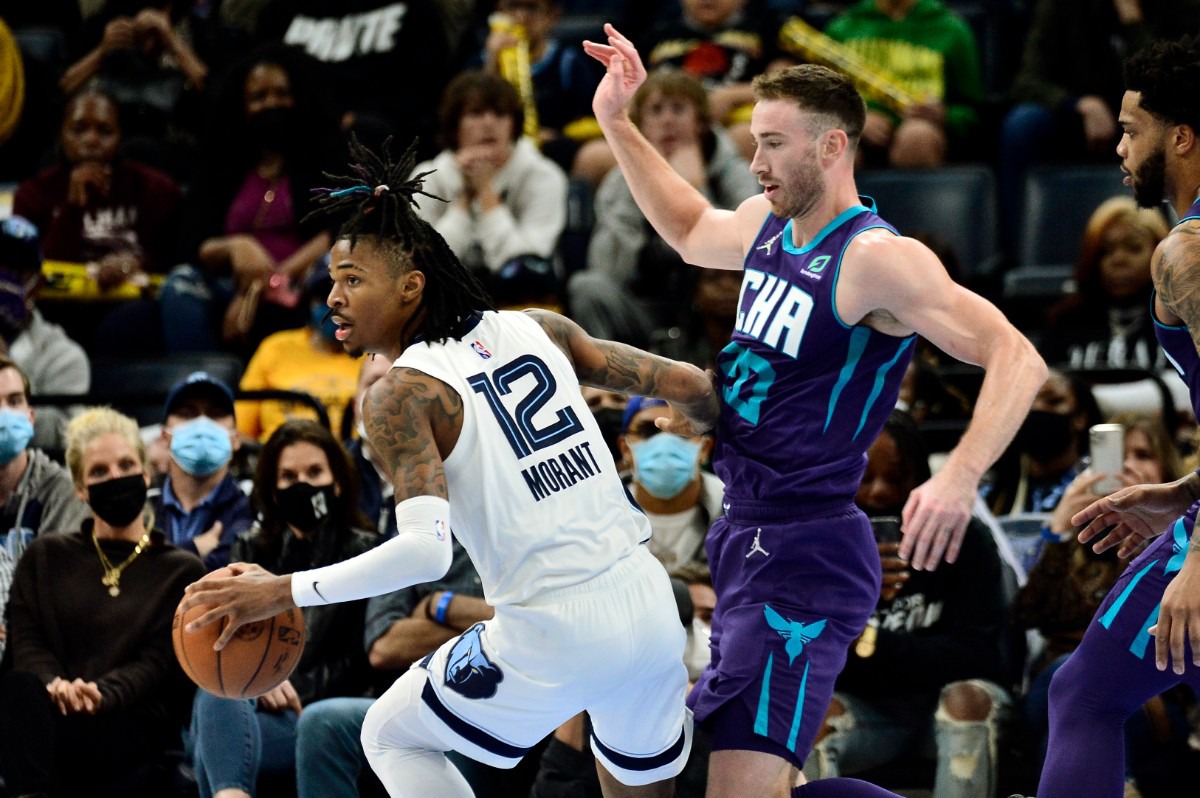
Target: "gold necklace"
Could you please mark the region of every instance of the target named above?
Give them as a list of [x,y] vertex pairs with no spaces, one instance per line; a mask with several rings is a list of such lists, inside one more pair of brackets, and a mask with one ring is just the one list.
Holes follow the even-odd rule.
[[109,595],[115,598],[120,594],[119,582],[123,570],[131,564],[142,552],[150,541],[150,531],[147,530],[135,547],[131,555],[118,565],[114,566],[102,550],[95,534],[93,532],[93,542],[105,573],[101,580],[102,584],[108,588]]

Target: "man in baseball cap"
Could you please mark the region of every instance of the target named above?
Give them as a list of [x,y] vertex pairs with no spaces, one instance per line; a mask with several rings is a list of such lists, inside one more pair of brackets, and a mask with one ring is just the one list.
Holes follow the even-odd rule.
[[230,473],[230,462],[240,443],[236,430],[233,392],[227,384],[207,372],[196,371],[175,384],[169,392],[165,405],[162,435],[170,454],[167,476],[160,492],[150,494],[158,523],[171,542],[202,557],[210,571],[228,564],[230,547],[237,535],[249,528],[254,518],[250,502]]

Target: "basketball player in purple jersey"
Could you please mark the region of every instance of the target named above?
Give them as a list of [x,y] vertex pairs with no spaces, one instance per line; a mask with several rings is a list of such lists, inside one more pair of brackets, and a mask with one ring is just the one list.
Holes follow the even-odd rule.
[[861,202],[855,187],[852,164],[865,116],[864,102],[846,76],[809,64],[756,78],[752,131],[758,148],[750,166],[765,190],[733,211],[716,210],[663,160],[631,123],[626,108],[646,73],[637,51],[610,25],[607,44],[584,42],[585,50],[608,68],[592,106],[644,215],[685,260],[702,267],[745,270],[733,339],[718,360],[722,404],[714,466],[726,484],[725,517],[714,524],[706,541],[718,599],[712,627],[712,662],[688,697],[695,714],[714,734],[707,793],[712,798],[891,795],[874,786],[844,778],[793,787],[820,725],[851,642],[861,633],[880,592],[880,563],[869,524],[853,502],[865,464],[865,453],[893,406],[917,333],[952,355],[987,368],[974,419],[943,469],[913,493],[903,512],[902,554],[919,570],[956,558],[982,473],[1009,443],[1046,376],[1046,367],[1029,342],[988,302],[951,281],[938,259],[922,244],[902,236]]
[[[1078,649],[1054,677],[1050,691],[1050,741],[1038,791],[1039,798],[1120,798],[1124,789],[1123,725],[1127,717],[1148,699],[1181,682],[1200,689],[1200,571],[1200,541],[1192,536],[1200,501],[1200,474],[1194,473],[1167,485],[1136,485],[1099,500],[1076,515],[1071,522],[1084,526],[1078,540],[1093,541],[1097,552],[1119,545],[1118,554],[1126,558],[1157,537],[1125,570],[1097,612]],[[1124,133],[1116,150],[1139,205],[1155,208],[1166,198],[1181,220],[1157,248],[1152,259],[1155,329],[1159,342],[1189,387],[1194,408],[1200,417],[1200,245],[1200,43],[1195,37],[1176,42],[1160,42],[1137,53],[1126,62],[1126,87],[1119,118]]]

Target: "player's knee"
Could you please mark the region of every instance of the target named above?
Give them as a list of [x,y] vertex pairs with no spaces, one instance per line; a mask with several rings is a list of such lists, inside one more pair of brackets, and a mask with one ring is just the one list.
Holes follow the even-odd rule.
[[939,701],[938,714],[952,721],[977,722],[987,720],[993,711],[994,705],[987,692],[977,685],[967,682],[955,682],[943,688]]

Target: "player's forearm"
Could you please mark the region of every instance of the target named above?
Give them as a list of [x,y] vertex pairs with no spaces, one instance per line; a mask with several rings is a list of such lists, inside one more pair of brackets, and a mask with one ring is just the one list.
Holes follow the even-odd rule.
[[620,168],[640,209],[657,232],[688,262],[695,262],[696,258],[689,255],[688,248],[689,235],[711,205],[705,197],[673,168],[637,129],[626,116],[619,120],[599,120],[608,142]]
[[691,364],[673,360],[649,353],[628,345],[610,341],[597,341],[597,347],[605,356],[603,365],[585,374],[580,372],[581,379],[588,384],[631,395],[637,394],[662,399],[675,405],[686,415],[692,418],[703,418],[716,403],[711,380],[703,370]]
[[1009,445],[1028,412],[1034,398],[1047,376],[1047,366],[1027,338],[1013,329],[989,354],[984,363],[985,375],[970,424],[948,459],[946,466],[961,470],[977,481]]

